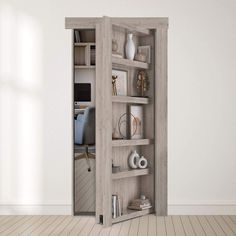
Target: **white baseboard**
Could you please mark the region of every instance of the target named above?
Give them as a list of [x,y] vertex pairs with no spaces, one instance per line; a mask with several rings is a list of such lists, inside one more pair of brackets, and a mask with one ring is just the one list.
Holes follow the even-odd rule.
[[70,205],[0,205],[0,215],[72,215],[72,206]]
[[236,215],[236,204],[169,204],[168,207],[168,215]]

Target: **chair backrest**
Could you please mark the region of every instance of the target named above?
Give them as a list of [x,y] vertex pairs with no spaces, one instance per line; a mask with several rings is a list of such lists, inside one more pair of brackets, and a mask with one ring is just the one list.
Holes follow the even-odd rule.
[[76,120],[75,121],[75,142],[76,144],[93,145],[95,144],[95,108],[93,107],[88,107],[87,109],[86,107],[84,114],[82,115],[80,114],[78,115]]

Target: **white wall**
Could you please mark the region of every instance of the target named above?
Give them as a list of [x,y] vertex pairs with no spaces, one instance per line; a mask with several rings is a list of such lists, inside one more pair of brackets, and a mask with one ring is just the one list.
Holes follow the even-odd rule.
[[147,1],[127,0],[116,1],[102,0],[98,1],[64,0],[55,1],[49,0],[34,1],[30,0],[1,0],[0,5],[0,213],[70,213],[71,198],[71,170],[72,124],[70,111],[72,98],[71,75],[71,32],[64,29],[64,16],[71,16],[168,16],[170,21],[169,34],[169,132],[169,161],[168,165],[169,173],[168,180],[170,213],[236,213],[236,95],[236,4],[235,0],[178,0],[151,0]]

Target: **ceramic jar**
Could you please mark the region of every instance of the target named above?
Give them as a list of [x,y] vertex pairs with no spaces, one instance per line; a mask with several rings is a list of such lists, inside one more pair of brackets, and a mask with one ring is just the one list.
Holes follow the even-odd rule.
[[146,158],[145,158],[142,156],[138,161],[137,165],[138,167],[138,168],[142,169],[147,168],[148,163]]
[[126,56],[127,59],[132,60],[134,59],[135,53],[135,46],[133,40],[133,34],[129,33],[131,34],[127,34],[127,40],[125,48]]
[[132,151],[131,155],[130,155],[128,160],[130,168],[134,169],[138,168],[138,162],[140,158],[140,157],[136,150],[134,151]]

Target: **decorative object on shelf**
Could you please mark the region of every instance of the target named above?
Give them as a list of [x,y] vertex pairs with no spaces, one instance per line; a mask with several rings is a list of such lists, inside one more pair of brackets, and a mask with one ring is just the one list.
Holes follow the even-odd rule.
[[129,106],[130,114],[130,138],[133,139],[142,139],[143,137],[143,107],[139,105],[131,105]]
[[117,95],[117,91],[116,84],[117,76],[113,75],[112,76],[112,95],[115,96]]
[[128,209],[137,210],[143,210],[148,209],[152,207],[151,204],[150,200],[146,198],[146,196],[145,195],[141,195],[140,198],[141,199],[136,199],[132,200],[129,206],[128,205]]
[[143,54],[146,56],[146,60],[143,62],[151,63],[151,46],[149,45],[145,46],[138,46],[138,51],[137,49],[138,53]]
[[118,50],[118,44],[116,39],[112,39],[112,53],[119,51]]
[[118,128],[119,134],[122,139],[126,139],[128,138],[127,133],[127,129],[128,125],[127,120],[127,113],[122,114],[119,118],[118,123]]
[[117,128],[117,124],[115,128],[113,128],[112,137],[113,140],[121,139],[120,135],[119,134]]
[[136,150],[133,150],[128,159],[128,161],[130,168],[134,169],[138,168],[138,164],[140,157]]
[[138,61],[142,62],[146,62],[146,55],[143,53],[138,52],[135,56],[135,60]]
[[114,194],[112,196],[112,217],[113,219],[118,217],[121,216],[122,212],[121,211],[121,200],[119,196],[120,195]]
[[141,156],[141,158],[139,159],[137,164],[138,168],[143,169],[147,168],[148,162],[146,158],[143,157],[145,156]]
[[150,85],[149,79],[147,75],[146,71],[142,70],[140,70],[137,75],[137,89],[142,97],[145,97],[145,91],[146,93],[149,89],[149,83]]
[[112,160],[112,173],[116,173],[120,172],[120,166],[116,165],[115,166]]
[[[132,113],[126,114],[128,113],[125,113],[121,115],[118,122],[118,127],[120,135],[123,139],[132,138],[130,137],[134,136],[138,128],[138,124],[136,120],[135,119],[134,115]],[[127,135],[127,127],[129,126],[128,119],[129,117],[133,117],[134,120],[133,125],[133,129],[129,131]]]
[[116,76],[115,82],[116,94],[113,95],[123,96],[127,96],[127,84],[128,72],[123,70],[117,70],[113,69],[112,72],[112,85],[113,83],[113,76],[115,76],[114,79]]
[[147,159],[142,156],[140,158],[140,156],[135,149],[130,155],[128,159],[128,163],[130,168],[132,169],[136,169],[138,168],[143,169],[147,168],[148,163]]
[[135,46],[133,40],[133,34],[129,33],[128,35],[127,33],[127,39],[125,48],[126,56],[127,59],[132,60],[134,59],[135,51]]

